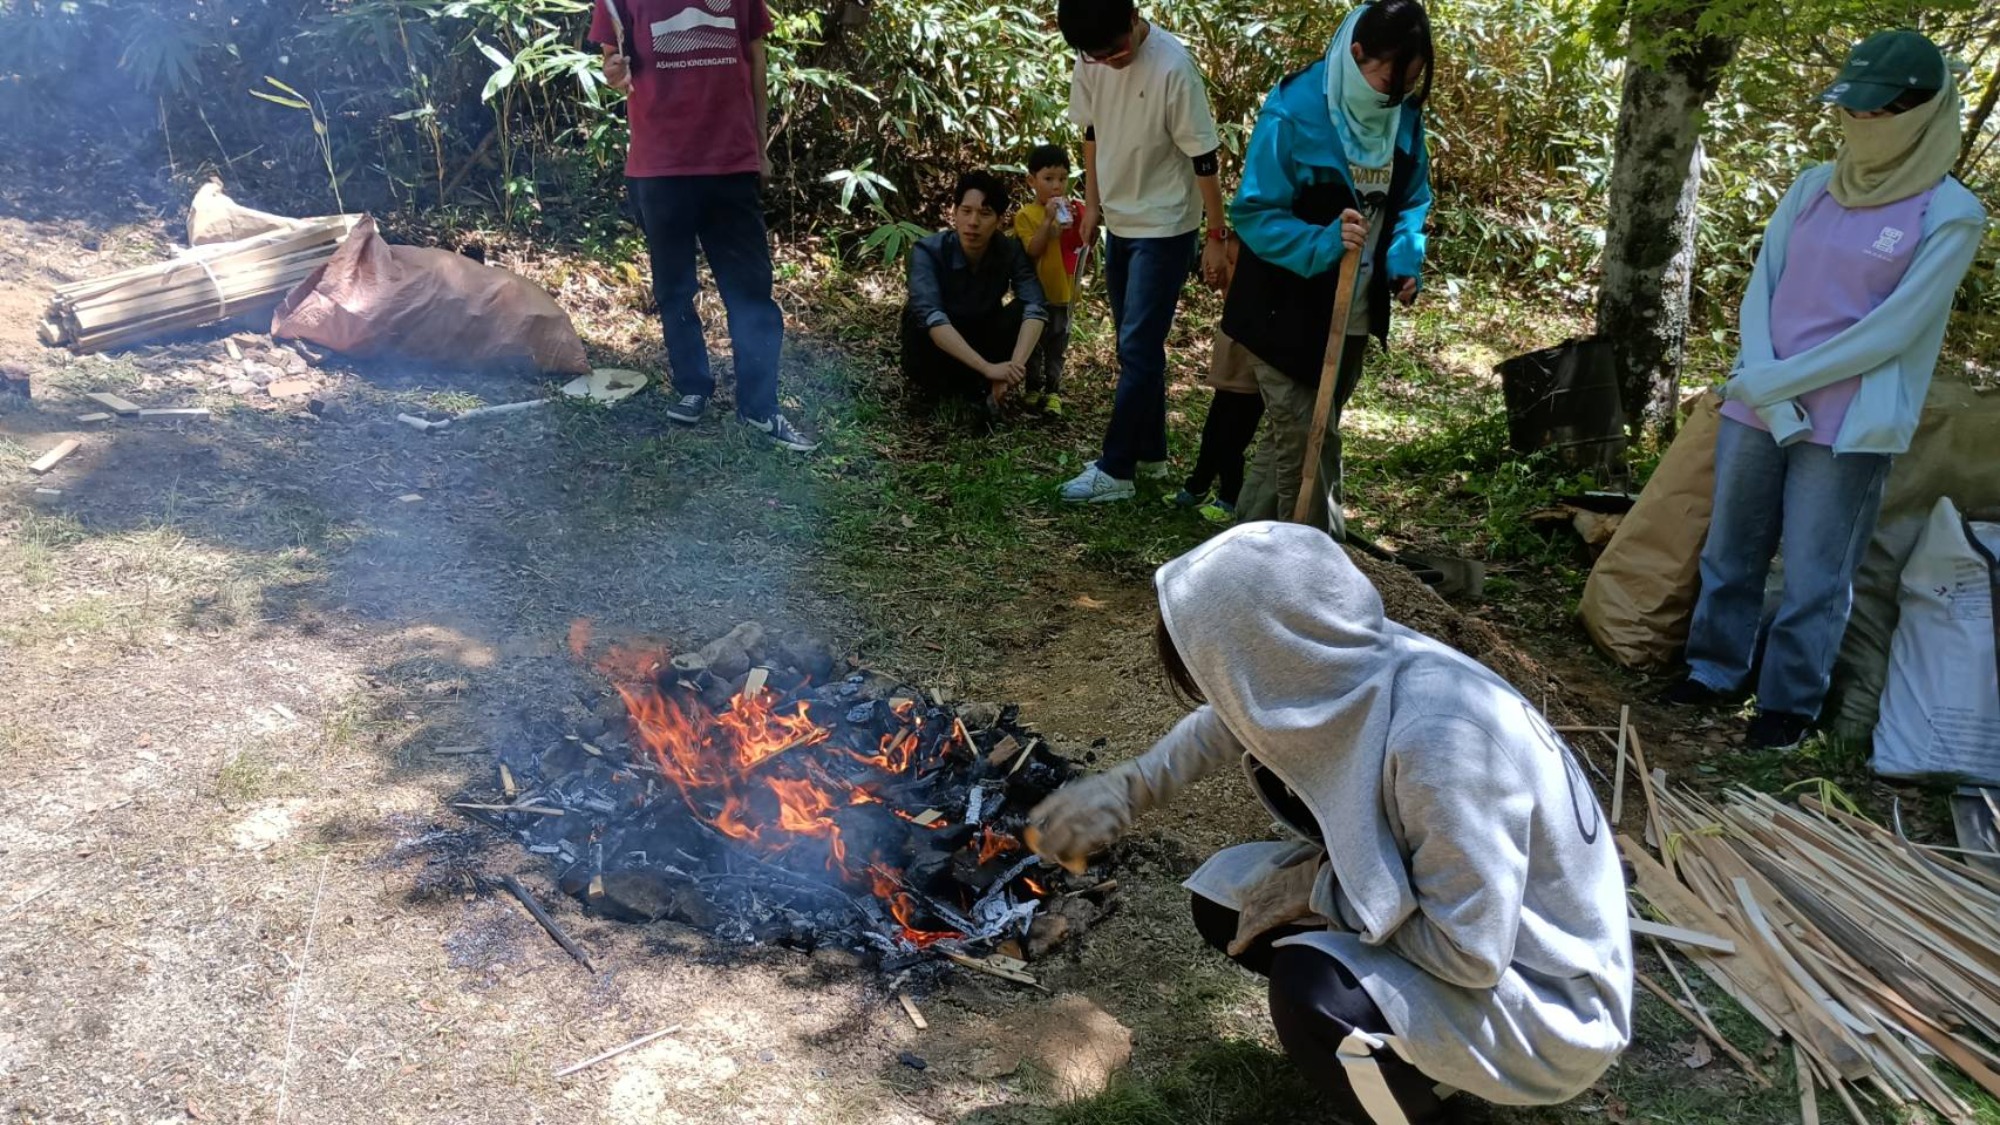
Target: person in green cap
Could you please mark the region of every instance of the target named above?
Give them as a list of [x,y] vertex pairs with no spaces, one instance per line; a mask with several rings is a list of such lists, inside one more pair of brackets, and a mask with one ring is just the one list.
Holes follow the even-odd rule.
[[[1785,194],[1769,224],[1740,310],[1740,352],[1724,386],[1711,528],[1701,559],[1701,589],[1687,644],[1688,676],[1665,694],[1664,702],[1692,706],[1740,703],[1754,689],[1756,704],[1747,741],[1755,748],[1792,749],[1817,721],[1852,601],[1852,577],[1872,533],[1891,459],[1910,444],[1943,341],[1954,295],[1982,240],[1986,215],[1975,197],[1951,175],[1961,144],[1961,97],[1942,51],[1919,32],[1881,31],[1857,46],[1821,100],[1835,106],[1844,138],[1835,161],[1806,170]],[[1783,591],[1754,681],[1752,676],[1769,566],[1781,546],[1786,560]]]

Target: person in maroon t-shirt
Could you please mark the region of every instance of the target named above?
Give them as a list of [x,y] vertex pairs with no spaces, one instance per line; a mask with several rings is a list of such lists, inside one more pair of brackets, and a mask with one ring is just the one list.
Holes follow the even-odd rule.
[[631,138],[626,167],[629,188],[646,238],[674,390],[680,398],[667,412],[670,420],[690,426],[701,421],[716,387],[697,310],[696,244],[706,255],[726,308],[735,364],[737,417],[784,448],[807,453],[818,447],[782,416],[776,395],[783,318],[772,296],[772,267],[759,189],[768,171],[765,37],[772,25],[764,0],[596,0],[590,38],[603,48],[606,84],[627,92]]

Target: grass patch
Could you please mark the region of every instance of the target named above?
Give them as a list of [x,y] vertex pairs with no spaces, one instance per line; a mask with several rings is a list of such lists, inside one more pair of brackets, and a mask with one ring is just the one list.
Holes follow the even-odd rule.
[[290,768],[276,761],[267,749],[256,743],[241,748],[218,768],[214,786],[214,794],[225,806],[234,808],[276,795],[283,790],[292,772]]

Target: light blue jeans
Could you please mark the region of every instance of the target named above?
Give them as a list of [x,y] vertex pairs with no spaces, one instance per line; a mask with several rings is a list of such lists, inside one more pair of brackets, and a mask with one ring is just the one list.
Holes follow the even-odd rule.
[[1782,448],[1765,432],[1725,417],[1718,436],[1713,518],[1700,562],[1702,588],[1691,625],[1687,654],[1692,678],[1716,691],[1739,692],[1749,683],[1763,611],[1765,585],[1774,554],[1781,548],[1786,565],[1778,612],[1769,629],[1756,686],[1757,705],[1763,710],[1817,719],[1852,604],[1852,578],[1873,531],[1891,458],[1883,454],[1835,454],[1830,447],[1802,441]]

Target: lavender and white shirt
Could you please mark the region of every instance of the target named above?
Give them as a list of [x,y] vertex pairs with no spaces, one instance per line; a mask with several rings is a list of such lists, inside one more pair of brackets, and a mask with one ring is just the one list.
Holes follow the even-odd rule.
[[[1846,209],[1824,189],[1801,211],[1795,223],[1784,267],[1770,302],[1770,334],[1774,357],[1782,361],[1827,341],[1858,322],[1893,293],[1907,271],[1922,237],[1925,215],[1935,192],[1934,188],[1909,198],[1873,208]],[[1832,447],[1861,382],[1858,375],[1797,396],[1812,426],[1808,441]],[[1749,404],[1733,399],[1722,404],[1722,416],[1762,430],[1769,430]]]

